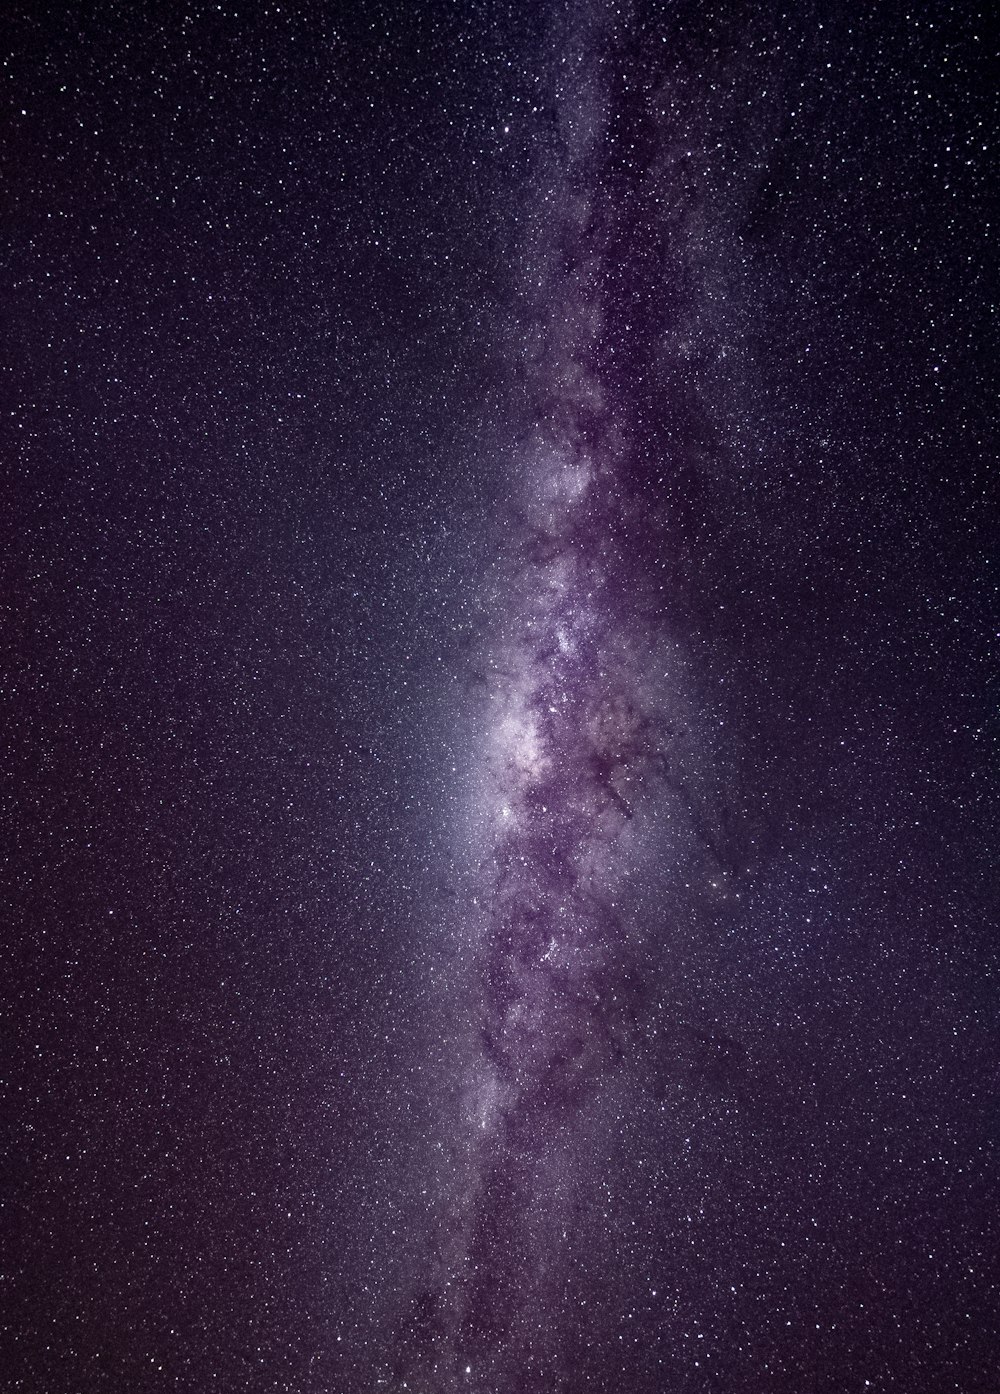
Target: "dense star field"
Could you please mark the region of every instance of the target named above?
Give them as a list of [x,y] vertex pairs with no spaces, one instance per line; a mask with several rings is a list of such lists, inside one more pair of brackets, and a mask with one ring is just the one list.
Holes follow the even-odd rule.
[[5,935],[0,1390],[70,1394],[171,1390],[300,1394],[996,1394],[1000,1361],[1000,1041],[996,873],[994,510],[995,105],[989,15],[973,6],[581,1],[196,4],[9,5],[3,27],[1,433],[4,464],[2,810]]

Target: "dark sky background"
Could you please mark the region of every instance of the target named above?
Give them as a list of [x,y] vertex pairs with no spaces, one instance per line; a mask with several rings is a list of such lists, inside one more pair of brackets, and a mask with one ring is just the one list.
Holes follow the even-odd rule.
[[[141,1391],[739,1394],[985,1394],[998,1388],[997,1029],[994,512],[988,507],[994,412],[994,41],[985,10],[966,4],[420,3],[6,6],[2,32],[0,447],[4,464],[0,780],[5,958],[0,1389],[53,1394]],[[550,970],[555,914],[576,915],[580,969]],[[538,501],[580,467],[590,481],[584,503]],[[568,575],[562,610],[532,621],[546,586]],[[539,771],[522,759],[527,721],[547,753]]]

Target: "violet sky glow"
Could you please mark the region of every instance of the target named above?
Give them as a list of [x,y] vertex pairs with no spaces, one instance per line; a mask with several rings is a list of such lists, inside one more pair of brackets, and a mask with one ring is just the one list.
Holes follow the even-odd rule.
[[5,465],[0,823],[5,945],[0,1391],[58,1394],[995,1394],[1000,1273],[994,735],[995,395],[995,46],[984,6],[731,4],[729,0],[385,0],[5,7],[0,452]]

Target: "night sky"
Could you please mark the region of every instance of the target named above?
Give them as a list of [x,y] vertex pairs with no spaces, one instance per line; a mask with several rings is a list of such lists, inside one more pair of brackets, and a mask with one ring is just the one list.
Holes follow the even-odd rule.
[[0,1389],[35,1394],[375,1394],[995,1394],[1000,1387],[1000,1002],[991,551],[1000,551],[989,496],[995,437],[994,37],[976,5],[440,0],[139,5],[5,5],[2,47],[0,437],[3,458],[0,844],[4,912]]

